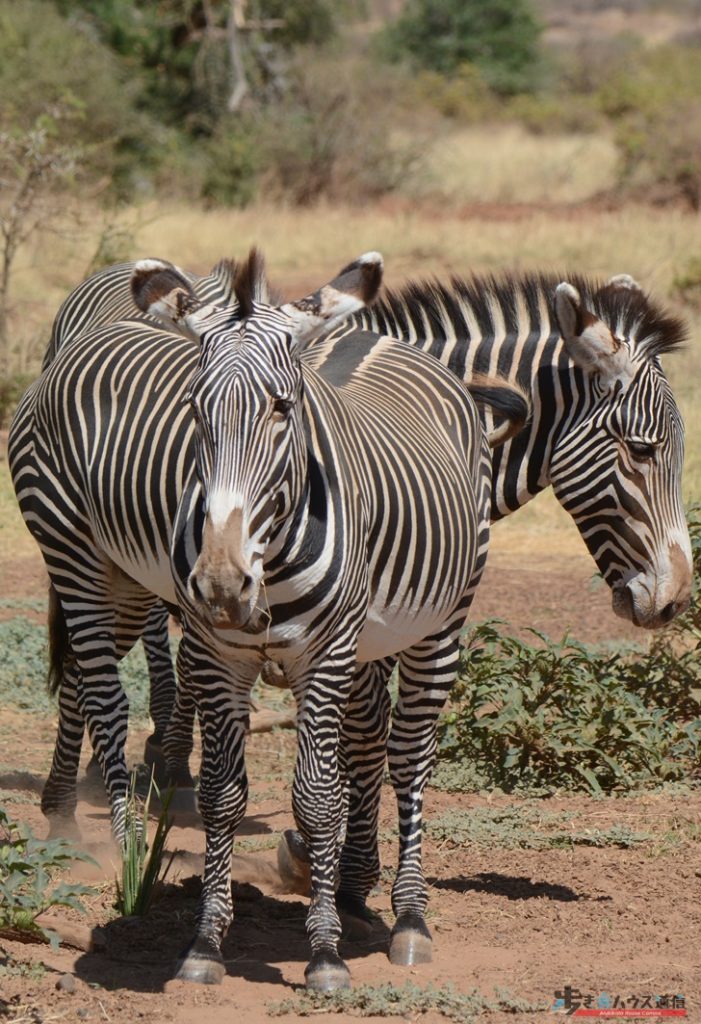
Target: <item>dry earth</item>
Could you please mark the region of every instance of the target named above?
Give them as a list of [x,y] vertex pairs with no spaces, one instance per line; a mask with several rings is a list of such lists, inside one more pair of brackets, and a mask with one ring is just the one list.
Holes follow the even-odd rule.
[[[631,848],[567,845],[558,849],[492,849],[472,840],[456,846],[447,836],[427,838],[425,863],[431,886],[430,921],[435,941],[434,963],[410,969],[391,967],[386,957],[386,934],[379,927],[369,946],[343,944],[355,984],[452,984],[463,993],[475,988],[490,999],[498,988],[543,1010],[518,1014],[523,1023],[548,1019],[555,991],[568,984],[594,996],[603,991],[624,997],[682,993],[686,998],[691,1020],[701,1020],[701,980],[698,837],[701,820],[701,799],[696,796],[649,795],[635,799],[606,800],[566,797],[524,802],[498,794],[448,794],[430,791],[425,809],[429,823],[449,811],[480,817],[500,807],[526,814],[526,832],[545,828],[555,814],[561,830],[580,833],[620,826],[653,836]],[[276,836],[291,823],[289,793],[294,737],[287,732],[252,737],[249,747],[250,805],[234,868],[237,885],[237,917],[224,946],[228,973],[221,988],[201,988],[170,981],[174,958],[191,933],[204,835],[195,828],[174,828],[169,847],[178,850],[170,887],[148,919],[116,921],[111,910],[116,857],[110,842],[107,810],[98,792],[83,783],[78,813],[83,845],[101,865],[77,873],[98,886],[85,922],[105,926],[105,948],[93,953],[26,945],[2,939],[2,947],[13,962],[43,962],[48,969],[40,979],[13,975],[0,967],[0,1018],[17,1021],[153,1021],[229,1023],[237,1014],[251,1024],[267,1020],[269,1006],[295,995],[307,958],[303,900],[281,893],[275,867]],[[533,624],[556,635],[575,625],[577,636],[590,641],[633,637],[633,631],[611,615],[606,587],[591,588],[592,565],[573,535],[573,551],[558,531],[540,536],[497,528],[491,562],[474,617],[501,614],[521,629]],[[5,710],[0,727],[0,794],[10,811],[42,835],[47,831],[38,806],[38,791],[49,764],[54,722]],[[26,557],[4,567],[3,596],[38,596],[44,592],[43,572],[37,558]],[[382,822],[384,875],[372,904],[391,925],[389,889],[394,852],[392,795],[385,792]],[[67,973],[77,979],[74,993],[56,989],[57,980]],[[130,736],[130,758],[137,761],[144,734]],[[481,1019],[499,1024],[514,1016],[494,1010]]]

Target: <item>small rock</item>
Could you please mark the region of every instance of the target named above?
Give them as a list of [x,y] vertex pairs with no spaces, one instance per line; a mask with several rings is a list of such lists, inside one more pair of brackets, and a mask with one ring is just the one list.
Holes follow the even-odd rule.
[[82,1019],[88,1019],[90,1016],[90,1011],[87,1007],[82,1007],[77,1010],[77,1016]]
[[65,974],[58,979],[55,986],[57,990],[72,993],[76,992],[76,981],[74,976],[70,974]]

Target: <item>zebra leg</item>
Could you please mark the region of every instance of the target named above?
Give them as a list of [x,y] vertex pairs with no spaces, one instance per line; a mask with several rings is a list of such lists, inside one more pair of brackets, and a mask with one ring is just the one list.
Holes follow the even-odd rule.
[[311,901],[307,919],[307,931],[311,946],[311,960],[304,971],[307,988],[323,991],[331,991],[350,986],[350,973],[337,951],[341,925],[335,902],[336,869],[345,832],[346,788],[339,747],[342,723],[355,669],[354,659],[334,659],[291,681],[298,708],[298,747],[292,798],[295,822],[309,853],[311,880]]
[[202,731],[202,761],[199,796],[199,805],[206,833],[206,846],[203,888],[197,912],[195,937],[179,959],[176,976],[180,979],[206,984],[219,984],[226,973],[221,951],[221,942],[233,919],[231,884],[231,856],[235,833],[245,814],[248,789],[245,762],[245,740],[249,722],[250,692],[258,672],[258,664],[220,661],[205,646],[195,642],[186,632],[181,645],[188,644],[189,675],[188,682],[192,699],[196,703]]
[[430,961],[432,957],[432,939],[425,922],[427,890],[422,868],[421,850],[423,794],[435,760],[437,721],[456,675],[459,659],[457,636],[438,640],[425,641],[400,655],[399,693],[388,743],[388,756],[390,775],[397,798],[399,814],[399,865],[392,891],[392,906],[397,920],[391,933],[389,956],[392,963],[407,965]]
[[366,908],[366,902],[370,892],[380,878],[380,864],[378,842],[378,824],[381,788],[386,759],[387,735],[391,705],[387,684],[394,664],[394,658],[358,666],[342,729],[342,746],[348,779],[348,825],[340,862],[340,878],[336,898],[337,907],[344,921],[344,935],[366,937],[373,925]]
[[190,771],[189,760],[193,747],[193,736],[196,705],[193,688],[189,681],[189,663],[186,644],[180,643],[177,656],[177,683],[174,706],[164,734],[163,747],[167,785],[175,787],[170,800],[169,809],[177,823],[183,826],[201,824],[193,778]]
[[160,786],[166,782],[166,767],[163,746],[164,736],[175,704],[176,682],[169,642],[168,624],[169,618],[168,610],[160,601],[151,610],[142,638],[149,671],[150,686],[149,713],[154,725],[154,732],[147,738],[144,751],[144,759],[146,764],[154,769],[156,780]]
[[41,811],[50,821],[50,835],[65,835],[69,832],[77,837],[77,826],[75,820],[75,810],[77,802],[76,784],[84,732],[84,720],[78,706],[79,673],[74,660],[64,662],[63,676],[59,691],[59,718],[56,742],[50,771],[42,792]]

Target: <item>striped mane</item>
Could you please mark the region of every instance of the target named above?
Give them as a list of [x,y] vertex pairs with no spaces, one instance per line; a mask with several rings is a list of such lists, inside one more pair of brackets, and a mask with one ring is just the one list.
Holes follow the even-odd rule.
[[386,318],[393,322],[404,337],[424,336],[428,332],[433,338],[443,341],[452,335],[464,336],[466,325],[471,320],[478,324],[482,336],[493,336],[496,330],[495,309],[499,308],[506,333],[516,335],[523,325],[519,317],[519,309],[526,308],[533,329],[541,325],[543,307],[547,308],[550,322],[556,331],[554,296],[556,286],[563,280],[569,281],[580,292],[585,306],[604,321],[616,336],[628,339],[634,355],[650,359],[678,348],[687,338],[687,328],[682,320],[667,313],[640,290],[612,285],[600,280],[569,274],[523,274],[511,276],[473,276],[468,278],[452,277],[447,285],[436,280],[410,281],[400,288],[387,291],[373,307],[372,313],[380,322]]

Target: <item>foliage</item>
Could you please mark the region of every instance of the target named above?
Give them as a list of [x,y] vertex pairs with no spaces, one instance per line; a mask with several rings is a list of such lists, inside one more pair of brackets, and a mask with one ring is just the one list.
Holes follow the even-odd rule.
[[342,1013],[358,1017],[381,1016],[395,1016],[413,1019],[416,1015],[434,1012],[448,1019],[466,1024],[472,1024],[476,1016],[488,1011],[521,1012],[536,1012],[546,1009],[546,1005],[536,1005],[511,997],[507,991],[496,990],[493,1000],[486,999],[478,990],[463,994],[449,984],[438,987],[431,985],[424,988],[408,981],[402,987],[391,983],[375,986],[365,984],[346,990],[324,993],[307,990],[278,1003],[268,1004],[267,1011],[270,1016],[293,1014],[308,1016],[324,1013]]
[[[558,644],[536,632],[537,645],[504,634],[494,622],[472,629],[464,651],[461,675],[452,696],[451,710],[442,723],[440,756],[449,762],[467,763],[483,785],[496,785],[506,790],[544,786],[592,791],[622,791],[646,784],[698,778],[701,741],[701,598],[697,587],[688,610],[667,629],[654,635],[647,652],[601,653],[567,638]],[[701,506],[691,506],[688,515],[695,580],[701,578]]]
[[231,118],[221,123],[216,132],[205,144],[205,172],[201,190],[201,197],[215,205],[244,207],[252,201],[256,192],[260,158],[256,142],[255,125],[242,118]]
[[533,87],[538,66],[538,45],[541,27],[528,0],[490,0],[489,4],[476,0],[444,0],[439,5],[432,0],[409,0],[400,17],[383,31],[382,44],[387,55],[394,60],[408,59],[416,68],[426,68],[447,76],[453,74],[463,65],[473,63],[493,90],[503,96],[525,91]]
[[698,655],[676,657],[666,642],[658,641],[647,654],[619,652],[605,655],[567,638],[558,644],[533,630],[537,645],[504,634],[493,621],[472,629],[464,651],[461,676],[453,692],[451,710],[441,726],[441,756],[453,760],[467,759],[478,767],[485,785],[502,787],[506,791],[532,786],[588,790],[593,793],[628,790],[646,782],[672,781],[697,776],[701,737],[699,710],[701,683],[694,665]]
[[[173,821],[168,812],[173,792],[172,788],[162,797],[152,777],[147,795],[142,805],[136,794],[136,774],[132,773],[126,809],[126,829],[122,855],[122,879],[116,881],[117,896],[115,906],[122,916],[144,916],[152,904],[157,885],[164,880],[173,858],[163,865],[165,843]],[[148,824],[149,808],[154,792],[161,801],[162,808],[159,816],[153,841],[149,850],[148,845]]]
[[616,123],[615,136],[622,156],[620,176],[621,185],[627,188],[659,188],[674,196],[682,196],[695,209],[701,208],[701,47],[670,46],[657,48],[642,60],[636,59],[623,63],[600,89],[600,102],[603,110]]
[[[262,169],[261,194],[268,198],[288,197],[297,204],[308,205],[322,197],[360,203],[395,190],[418,161],[420,146],[403,143],[393,135],[393,121],[389,105],[378,109],[374,99],[379,87],[386,93],[395,89],[397,83],[390,71],[383,74],[367,65],[347,63],[342,66],[332,59],[311,61],[300,57],[290,69],[290,85],[285,97],[259,121],[257,138]],[[373,117],[366,116],[369,109],[373,111]]]
[[36,918],[51,907],[62,906],[85,912],[80,897],[93,893],[90,887],[69,882],[55,882],[55,876],[72,862],[78,860],[95,862],[89,856],[76,850],[64,840],[40,840],[35,838],[29,828],[10,819],[4,808],[0,807],[0,933],[24,933],[48,940],[54,947],[58,946],[59,938],[53,931],[37,923]]

